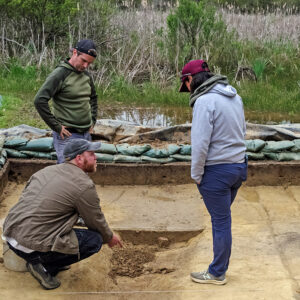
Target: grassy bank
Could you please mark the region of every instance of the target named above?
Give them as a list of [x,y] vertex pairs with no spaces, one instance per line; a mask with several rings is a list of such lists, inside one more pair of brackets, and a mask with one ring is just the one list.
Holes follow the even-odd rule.
[[[151,105],[164,106],[188,106],[188,95],[178,93],[179,81],[179,73],[182,67],[189,59],[202,58],[207,60],[212,71],[226,75],[242,97],[247,111],[283,113],[289,119],[300,122],[300,45],[298,30],[300,23],[299,14],[295,11],[286,10],[282,8],[271,13],[265,9],[247,14],[238,11],[238,7],[247,1],[240,1],[236,9],[206,7],[205,1],[180,0],[180,10],[176,8],[162,10],[148,9],[121,10],[108,6],[107,1],[98,1],[87,0],[87,6],[79,5],[74,17],[74,21],[67,25],[65,36],[57,34],[53,40],[43,32],[38,33],[30,30],[33,26],[27,18],[21,15],[15,21],[3,14],[1,21],[3,25],[2,42],[0,49],[0,94],[3,98],[3,104],[0,110],[0,127],[10,127],[16,124],[25,123],[34,126],[45,127],[33,107],[33,98],[49,72],[53,69],[60,59],[68,55],[68,47],[73,45],[78,38],[92,37],[98,44],[105,41],[99,48],[99,55],[90,70],[94,78],[99,97],[99,103],[119,103],[127,105],[147,106]],[[189,37],[188,32],[182,31],[185,27],[194,29],[196,33]],[[60,34],[65,23],[61,23]],[[89,24],[85,17],[89,15]],[[205,20],[203,24],[198,20]],[[101,27],[101,32],[96,29]]]

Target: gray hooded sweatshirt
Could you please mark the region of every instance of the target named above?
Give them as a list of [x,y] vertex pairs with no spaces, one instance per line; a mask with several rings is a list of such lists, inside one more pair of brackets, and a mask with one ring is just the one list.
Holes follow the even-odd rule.
[[193,115],[191,135],[192,152],[191,176],[197,183],[201,182],[205,166],[220,164],[240,163],[244,162],[245,153],[246,149],[244,140],[246,132],[246,129],[242,99],[240,97],[232,86],[223,84],[218,84],[205,94],[200,96],[196,101],[193,107]]

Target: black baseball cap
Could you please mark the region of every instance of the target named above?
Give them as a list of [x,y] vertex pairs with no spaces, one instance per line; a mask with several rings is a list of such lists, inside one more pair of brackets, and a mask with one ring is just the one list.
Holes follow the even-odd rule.
[[86,39],[79,41],[75,47],[75,49],[79,51],[80,52],[87,54],[93,57],[97,57],[96,47],[95,43],[92,40]]
[[75,158],[76,156],[81,154],[86,151],[95,151],[99,150],[101,146],[101,142],[90,142],[84,139],[78,139],[80,138],[76,139],[70,139],[66,145],[64,149],[63,154],[65,158],[66,161],[69,161]]

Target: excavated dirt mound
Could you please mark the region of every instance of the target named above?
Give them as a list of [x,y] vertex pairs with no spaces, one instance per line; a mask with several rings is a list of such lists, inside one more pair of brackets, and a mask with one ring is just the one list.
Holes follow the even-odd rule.
[[157,247],[151,247],[143,245],[134,245],[127,243],[121,248],[113,248],[113,253],[111,259],[111,270],[109,274],[114,280],[118,276],[124,276],[133,278],[138,277],[142,275],[153,274],[157,273],[160,274],[166,274],[175,271],[175,269],[165,268],[167,267],[162,266],[158,268],[148,267],[146,264],[155,260],[155,252],[159,252]]

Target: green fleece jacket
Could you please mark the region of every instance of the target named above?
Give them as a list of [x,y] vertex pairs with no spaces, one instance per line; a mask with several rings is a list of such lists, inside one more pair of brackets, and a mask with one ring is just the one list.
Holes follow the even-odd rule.
[[[60,133],[62,126],[74,128],[79,132],[86,132],[96,122],[97,116],[97,110],[98,106],[97,101],[97,97],[93,81],[88,72],[79,72],[66,60],[58,65],[58,66],[47,78],[45,82],[36,95],[34,102],[36,108],[42,118],[49,127],[56,132]],[[52,98],[53,102],[53,113],[51,112],[48,101]]]

